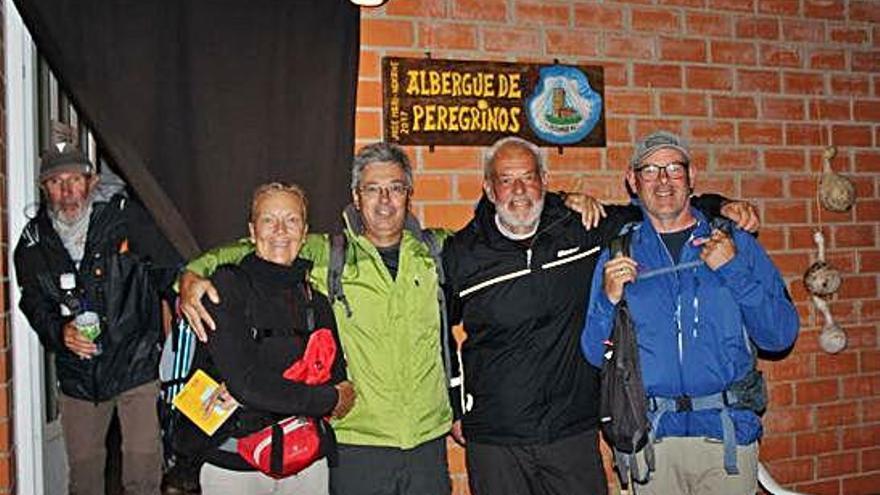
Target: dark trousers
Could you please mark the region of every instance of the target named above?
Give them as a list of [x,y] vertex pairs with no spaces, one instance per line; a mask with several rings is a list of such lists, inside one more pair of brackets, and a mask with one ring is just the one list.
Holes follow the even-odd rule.
[[521,446],[493,445],[469,441],[466,447],[466,459],[471,495],[607,495],[607,482],[599,449],[597,430],[589,430],[548,444]]
[[451,485],[448,471],[446,441],[444,436],[408,450],[389,447],[360,446],[343,444],[338,444],[338,466],[330,468],[330,495],[451,495]]

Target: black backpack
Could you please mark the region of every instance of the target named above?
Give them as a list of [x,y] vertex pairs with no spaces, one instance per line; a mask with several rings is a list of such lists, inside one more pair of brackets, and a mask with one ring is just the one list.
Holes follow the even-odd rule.
[[[610,338],[606,343],[606,350],[600,376],[600,423],[603,434],[612,447],[615,465],[623,485],[628,485],[630,480],[645,484],[654,468],[654,453],[650,435],[651,425],[648,415],[648,403],[641,372],[636,330],[626,300],[622,299],[616,306],[613,326]],[[623,233],[611,241],[609,248],[612,258],[619,253],[629,254],[630,229],[625,229]],[[646,472],[641,473],[635,455],[645,449]]]

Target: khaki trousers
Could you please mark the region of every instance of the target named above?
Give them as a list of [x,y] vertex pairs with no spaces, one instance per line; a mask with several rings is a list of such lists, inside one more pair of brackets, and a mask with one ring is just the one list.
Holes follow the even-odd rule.
[[70,470],[69,481],[69,491],[71,495],[101,495],[105,494],[104,479],[104,470],[106,458],[105,438],[115,408],[119,417],[122,440],[122,483],[127,495],[156,495],[159,491],[161,467],[160,439],[156,403],[159,387],[157,382],[150,382],[124,392],[111,400],[96,404],[60,394],[59,403],[63,431]]

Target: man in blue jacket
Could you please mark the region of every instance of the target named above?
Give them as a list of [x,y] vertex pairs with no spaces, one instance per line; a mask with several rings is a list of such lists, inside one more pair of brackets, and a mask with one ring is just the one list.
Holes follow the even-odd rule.
[[757,240],[739,229],[729,233],[709,225],[704,215],[689,205],[696,173],[688,148],[679,136],[659,131],[638,142],[625,178],[630,189],[636,194],[647,220],[631,227],[629,254],[603,252],[594,273],[581,346],[589,362],[601,367],[617,304],[625,296],[637,331],[640,360],[655,441],[656,468],[647,484],[636,487],[639,494],[755,494],[757,487],[757,443],[763,431],[758,414],[746,405],[748,395],[761,394],[762,382],[755,370],[754,347],[769,351],[782,351],[793,345],[799,326],[798,317],[779,273]]

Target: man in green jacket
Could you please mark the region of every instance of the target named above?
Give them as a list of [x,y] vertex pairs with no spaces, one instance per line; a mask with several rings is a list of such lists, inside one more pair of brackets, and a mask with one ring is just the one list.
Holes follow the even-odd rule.
[[[351,186],[353,202],[344,212],[346,243],[341,282],[344,298],[337,299],[333,305],[350,377],[357,394],[355,406],[347,416],[333,422],[339,446],[339,464],[330,471],[330,491],[335,495],[364,493],[396,495],[449,495],[451,489],[448,471],[445,437],[453,426],[453,412],[450,403],[450,382],[455,383],[458,367],[454,352],[445,353],[452,358],[444,360],[443,347],[455,349],[450,331],[442,332],[438,272],[430,248],[417,221],[409,211],[413,185],[410,161],[401,148],[378,142],[360,149],[353,161]],[[180,282],[182,310],[201,339],[206,338],[202,322],[213,328],[213,321],[199,300],[204,293],[217,303],[220,296],[206,278],[221,264],[236,263],[254,248],[250,239],[209,251],[189,264]],[[301,256],[312,261],[311,282],[316,289],[327,294],[331,254],[331,236],[311,234],[303,247]],[[441,245],[446,232],[433,231],[434,239]]]

